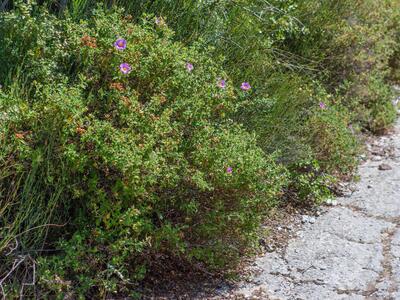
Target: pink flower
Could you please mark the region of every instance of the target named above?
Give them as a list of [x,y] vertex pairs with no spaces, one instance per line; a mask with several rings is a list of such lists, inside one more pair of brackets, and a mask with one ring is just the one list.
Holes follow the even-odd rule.
[[193,64],[192,64],[188,62],[187,64],[186,62],[186,68],[188,72],[191,72],[194,68]]
[[324,102],[320,102],[319,105],[319,106],[321,109],[325,109],[326,107],[326,106]]
[[155,22],[155,23],[157,26],[161,26],[165,25],[165,22],[163,18],[161,17],[156,17]]
[[114,44],[115,48],[118,50],[122,50],[126,49],[127,45],[127,41],[124,39],[117,39],[117,40]]
[[251,87],[249,83],[248,82],[244,82],[242,83],[240,88],[244,91],[249,91],[247,90],[251,89]]
[[130,73],[132,68],[131,67],[128,63],[122,63],[119,67],[121,72],[124,74],[128,74]]
[[227,167],[226,171],[228,174],[232,174],[233,170],[233,168],[231,167]]
[[222,79],[218,81],[217,86],[223,89],[225,89],[226,85],[226,81]]

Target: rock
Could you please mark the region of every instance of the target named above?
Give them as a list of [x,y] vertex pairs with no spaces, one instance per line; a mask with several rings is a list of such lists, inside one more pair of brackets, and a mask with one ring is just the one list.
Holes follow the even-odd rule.
[[274,246],[269,245],[265,245],[265,247],[264,248],[266,252],[272,253],[276,250]]
[[370,159],[373,161],[381,161],[383,159],[382,156],[377,155],[375,156],[374,156]]
[[302,223],[308,223],[312,224],[315,223],[316,220],[315,217],[306,215],[303,215],[302,218]]
[[378,168],[378,169],[382,171],[387,170],[392,170],[392,167],[390,165],[383,163],[384,164],[380,164]]
[[327,199],[325,203],[330,206],[337,206],[338,203],[337,200],[331,199]]

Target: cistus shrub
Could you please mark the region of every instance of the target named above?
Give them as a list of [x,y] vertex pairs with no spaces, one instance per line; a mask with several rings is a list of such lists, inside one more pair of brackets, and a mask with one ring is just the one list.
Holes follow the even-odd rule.
[[0,16],[0,274],[6,274],[23,258],[23,267],[14,270],[2,287],[9,298],[20,297],[21,286],[27,292],[34,264],[36,277],[35,296],[41,298],[102,298],[135,296],[139,282],[161,271],[189,266],[214,271],[232,267],[255,244],[258,227],[271,207],[279,203],[313,204],[322,202],[330,193],[330,187],[340,176],[352,174],[357,164],[357,131],[385,132],[395,119],[395,110],[391,102],[393,95],[387,80],[398,80],[400,2],[395,0],[375,1],[265,0],[209,1],[166,0],[146,1],[106,1],[96,8],[94,0],[66,1],[41,0],[37,1],[9,1]]
[[[266,154],[257,145],[256,138],[230,119],[237,106],[237,93],[243,95],[252,91],[238,91],[241,83],[230,80],[218,64],[209,58],[194,45],[188,48],[172,40],[172,31],[163,23],[154,18],[144,19],[139,25],[118,10],[97,9],[89,19],[76,23],[69,18],[57,19],[36,6],[23,5],[18,9],[1,16],[2,54],[8,55],[10,63],[1,69],[1,77],[5,84],[2,90],[0,106],[9,109],[1,123],[1,190],[5,192],[12,183],[16,187],[8,194],[1,194],[1,202],[11,206],[0,219],[1,235],[13,240],[15,234],[25,241],[22,251],[43,245],[62,252],[39,260],[39,282],[49,293],[100,296],[115,292],[128,294],[145,275],[147,270],[158,270],[161,258],[190,263],[203,263],[211,269],[220,269],[232,265],[256,239],[256,235],[261,219],[276,202],[286,180],[286,170],[275,163],[275,157]],[[37,225],[47,229],[32,242],[28,238]],[[9,233],[7,224],[16,224],[17,220],[31,229],[21,226]],[[15,86],[17,81],[24,85],[25,93],[21,93]],[[63,225],[53,230],[45,224]],[[11,245],[2,244],[1,251],[7,251]],[[33,33],[24,44],[28,29]],[[20,42],[21,48],[13,49]],[[19,50],[27,54],[21,57]],[[46,208],[46,200],[52,205]]]

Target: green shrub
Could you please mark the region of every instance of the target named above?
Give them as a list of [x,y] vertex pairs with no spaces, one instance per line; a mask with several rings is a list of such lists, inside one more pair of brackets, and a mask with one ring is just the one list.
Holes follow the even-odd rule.
[[[383,133],[395,119],[391,92],[386,79],[396,79],[400,5],[395,0],[375,1],[262,0],[214,1],[116,1],[134,16],[128,15],[108,2],[92,11],[93,0],[59,2],[50,0],[39,6],[30,1],[15,1],[8,6],[11,10],[0,15],[0,127],[0,254],[11,253],[2,262],[0,272],[12,266],[16,258],[11,250],[18,241],[21,256],[39,252],[38,265],[39,292],[43,298],[137,296],[135,289],[148,273],[174,267],[174,262],[181,264],[205,264],[210,271],[233,266],[255,241],[259,223],[279,200],[311,204],[320,202],[330,194],[329,188],[340,175],[351,174],[356,165],[357,141],[353,131],[359,128]],[[127,39],[127,49],[118,51],[112,44],[119,38]],[[9,297],[17,296],[18,287],[10,281],[6,288]],[[248,91],[239,91],[240,84],[246,80],[253,87]],[[55,255],[42,255],[42,247],[55,251]],[[125,74],[121,72],[121,63],[130,63]],[[225,79],[228,85],[222,89],[216,82]]]
[[284,196],[285,202],[320,203],[330,194],[329,189],[335,182],[334,177],[352,173],[357,163],[358,143],[350,128],[350,116],[347,110],[341,106],[339,99],[335,99],[320,86],[304,78],[295,75],[281,74],[276,80],[275,84],[270,85],[273,94],[268,98],[261,98],[242,102],[239,107],[239,120],[245,124],[249,131],[254,131],[258,136],[258,143],[266,153],[277,153],[278,161],[284,164],[289,170],[289,184]]
[[[387,82],[386,83],[381,75],[365,74],[359,77],[358,81],[354,82],[346,82],[342,88],[344,91],[345,99],[351,100],[344,103],[352,113],[352,119],[363,128],[376,133],[382,133],[392,125],[396,118],[396,109],[391,102],[395,99],[395,95],[392,89]],[[363,84],[360,83],[363,78]]]
[[[299,8],[298,18],[304,20],[304,24],[309,30],[305,37],[297,36],[289,45],[289,50],[318,63],[318,67],[323,70],[323,81],[332,93],[338,89],[343,99],[342,103],[353,113],[353,122],[359,124],[363,128],[379,133],[390,127],[394,120],[395,110],[391,104],[393,97],[386,79],[392,72],[391,68],[397,66],[393,63],[391,67],[390,62],[394,61],[395,51],[399,46],[397,37],[399,26],[400,5],[398,1],[369,1],[359,1],[328,2],[316,5],[318,1],[306,1]],[[306,18],[302,18],[302,14],[312,10],[313,14],[307,14]]]
[[331,174],[344,173],[350,173],[357,163],[354,157],[357,152],[357,142],[349,127],[351,121],[348,112],[341,105],[339,99],[335,99],[318,84],[311,82],[306,78],[295,75],[282,74],[276,77],[274,84],[269,84],[273,93],[270,97],[242,102],[239,107],[239,120],[245,124],[250,131],[254,131],[259,137],[259,144],[267,153],[280,152],[279,160],[288,166],[312,159],[316,159],[323,171]]
[[[102,296],[115,292],[126,295],[145,275],[147,270],[160,270],[160,260],[167,258],[189,262],[203,262],[211,269],[231,267],[255,240],[260,220],[276,202],[285,182],[286,171],[276,164],[274,156],[268,156],[257,146],[255,137],[229,119],[236,107],[236,93],[230,80],[225,90],[217,86],[219,78],[229,79],[219,66],[194,46],[187,48],[172,40],[172,32],[163,24],[155,24],[154,19],[146,19],[138,26],[118,10],[96,9],[88,20],[75,23],[69,19],[57,19],[38,7],[23,6],[1,18],[2,30],[3,53],[10,56],[11,65],[1,71],[2,78],[19,79],[27,93],[23,93],[6,81],[1,106],[16,109],[16,114],[2,122],[2,136],[7,145],[2,148],[3,171],[8,179],[1,181],[1,191],[17,178],[19,183],[11,195],[3,200],[6,205],[15,205],[0,222],[2,233],[12,239],[15,234],[24,235],[24,227],[17,224],[18,219],[29,226],[67,223],[64,227],[37,235],[35,243],[27,241],[26,250],[40,243],[62,250],[61,254],[43,258],[40,262],[41,288],[59,295],[70,291],[66,282],[71,281],[76,295]],[[39,33],[30,35],[31,40],[23,45],[24,57],[10,46],[14,43],[22,43],[28,29]],[[127,39],[127,48],[121,52],[112,45],[119,36]],[[120,63],[130,63],[131,69],[128,74],[122,74]],[[46,203],[50,198],[52,205],[43,210],[35,203]],[[25,203],[34,209],[21,215]],[[9,233],[7,224],[16,224],[15,231]],[[34,193],[26,194],[25,188],[30,186]],[[195,67],[192,71],[186,67],[189,62]],[[30,219],[38,213],[37,222]],[[3,243],[1,250],[8,250]],[[51,213],[42,219],[49,209]]]
[[289,184],[283,198],[285,202],[306,205],[320,204],[330,196],[332,195],[329,187],[333,185],[336,181],[334,177],[324,172],[319,165],[319,162],[315,159],[310,158],[308,159],[304,159],[293,164],[289,168]]

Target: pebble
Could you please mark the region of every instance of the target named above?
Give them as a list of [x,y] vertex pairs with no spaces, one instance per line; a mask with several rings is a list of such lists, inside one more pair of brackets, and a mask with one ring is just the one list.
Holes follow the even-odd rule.
[[266,245],[264,248],[266,252],[267,252],[271,253],[275,251],[275,247],[274,246]]
[[389,165],[384,163],[379,165],[378,169],[383,171],[386,170],[390,170],[393,168]]
[[373,161],[381,161],[383,158],[381,156],[377,155],[378,156],[374,156],[370,159]]
[[331,199],[327,199],[325,203],[330,206],[337,206],[338,203],[337,200]]
[[303,215],[302,218],[302,223],[308,223],[312,224],[315,223],[316,220],[315,217],[306,215]]

